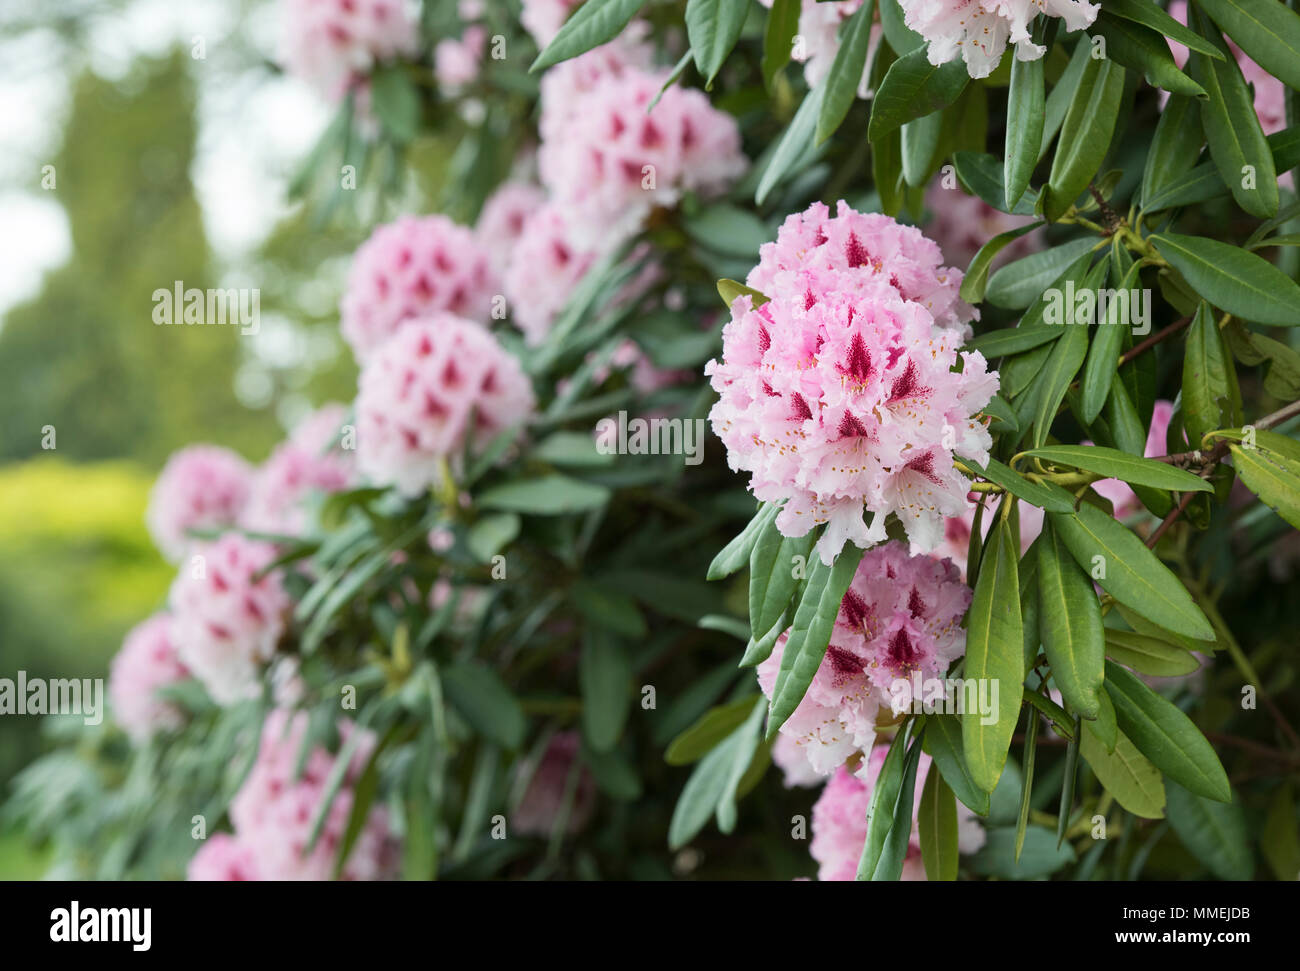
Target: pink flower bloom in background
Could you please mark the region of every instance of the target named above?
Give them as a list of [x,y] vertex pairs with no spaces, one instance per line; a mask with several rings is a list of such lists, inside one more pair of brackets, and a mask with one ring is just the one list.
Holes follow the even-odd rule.
[[535,766],[526,765],[521,768],[521,779],[527,779],[526,788],[510,819],[513,829],[520,835],[549,837],[561,811],[574,773],[572,805],[565,830],[569,835],[580,831],[588,822],[595,809],[596,789],[593,777],[579,759],[580,737],[576,730],[556,733],[551,739],[544,753]]
[[[1126,519],[1144,508],[1136,495],[1128,484],[1118,479],[1105,479],[1093,483],[1092,487],[1098,494],[1111,501],[1116,519]],[[1144,454],[1146,458],[1167,454],[1167,434],[1173,413],[1173,404],[1165,400],[1159,400],[1155,403]]]
[[[951,662],[965,653],[965,633],[959,625],[972,596],[952,563],[927,556],[909,557],[904,543],[893,541],[866,552],[842,602],[826,653],[802,702],[779,731],[791,738],[817,774],[828,775],[856,752],[869,752],[874,742],[878,709],[905,710],[912,702],[910,679],[943,678]],[[788,635],[782,634],[770,656],[756,668],[761,689],[771,698]]]
[[156,695],[158,689],[188,678],[190,673],[178,658],[171,636],[171,619],[165,613],[158,613],[134,627],[126,636],[120,650],[111,663],[108,689],[115,720],[135,742],[142,743],[156,732],[178,729],[183,723],[184,717],[180,709]]
[[215,701],[224,706],[260,694],[260,671],[271,658],[286,626],[291,601],[276,570],[258,578],[257,574],[276,558],[275,546],[230,533],[212,543],[195,546],[191,560],[183,566],[170,591],[171,637],[180,661],[200,680]]
[[883,214],[860,214],[841,199],[834,217],[823,203],[814,203],[805,211],[788,216],[778,232],[777,239],[760,247],[760,263],[750,271],[745,284],[770,298],[793,301],[833,290],[873,298],[882,282],[893,288],[901,299],[922,304],[940,327],[957,329],[969,336],[969,321],[979,319],[978,313],[957,296],[964,274],[957,268],[943,266],[943,255],[938,245],[914,227],[906,226]]
[[406,324],[374,353],[362,368],[356,405],[358,465],[363,475],[374,485],[393,485],[405,496],[414,497],[439,479],[440,461],[447,460],[454,469],[467,442],[476,449],[507,428],[521,424],[531,416],[535,402],[532,388],[518,361],[483,327],[448,314],[440,314]]
[[440,86],[453,94],[478,78],[488,39],[487,29],[481,25],[467,25],[461,38],[447,38],[440,41],[434,48],[435,76]]
[[[855,774],[841,767],[826,786],[813,808],[810,853],[819,865],[818,878],[823,881],[851,881],[855,879],[867,831],[866,817],[872,794],[888,751],[888,745],[882,744],[874,749]],[[922,753],[919,760],[914,790],[913,826],[902,874],[903,880],[926,880],[925,872],[921,857],[918,826],[916,820],[925,779],[931,766],[931,757]],[[958,849],[963,854],[978,852],[987,838],[974,813],[958,802]]]
[[655,72],[653,47],[647,42],[649,24],[634,20],[625,30],[612,40],[578,56],[558,63],[544,72],[539,83],[540,97],[539,133],[543,141],[552,140],[574,119],[580,117],[585,105],[584,98],[606,84],[630,74]]
[[545,204],[545,194],[540,188],[525,182],[511,181],[503,184],[487,199],[480,214],[474,231],[481,247],[487,255],[494,272],[504,279],[508,278],[509,264],[515,248],[523,233],[527,220]]
[[[937,554],[952,560],[965,580],[970,538],[974,523],[976,505],[973,492],[968,498],[967,509],[959,516],[945,520],[945,535]],[[1022,556],[1041,532],[1044,518],[1043,509],[1021,501],[1018,505],[1021,552]],[[997,513],[997,503],[986,498],[984,514],[982,518],[981,535],[986,538]]]
[[[811,89],[817,87],[828,74],[840,46],[839,32],[844,22],[860,9],[864,0],[840,0],[836,2],[821,2],[817,0],[802,0],[797,29],[797,41],[792,54],[792,59],[803,64],[805,81]],[[857,92],[859,98],[870,97],[868,77],[882,31],[877,18],[872,21],[867,58]],[[771,8],[773,0],[759,0],[766,7]]]
[[[776,244],[765,244],[762,264],[749,275],[749,284],[773,299],[756,307],[748,294],[737,298],[723,332],[723,358],[705,366],[720,397],[709,415],[715,432],[727,446],[730,468],[751,473],[750,489],[760,500],[784,503],[776,524],[784,536],[801,536],[820,523],[828,526],[816,549],[828,564],[849,539],[864,550],[885,539],[885,518],[893,512],[904,523],[913,553],[933,551],[942,539],[944,518],[965,512],[968,483],[953,464],[956,455],[986,461],[992,438],[976,416],[997,390],[998,378],[978,352],[961,352],[962,373],[954,373],[963,331],[938,324],[928,308],[907,294],[918,294],[955,321],[955,300],[935,278],[938,247],[916,234],[893,231],[886,216],[855,224],[858,215],[841,202],[839,219],[799,241],[826,209],[814,205],[811,220],[788,219]],[[909,257],[909,246],[933,260]],[[863,519],[864,511],[875,515],[869,528]]]
[[218,833],[208,838],[190,861],[187,871],[187,879],[191,881],[224,882],[263,880],[253,848],[230,834]]
[[[227,845],[211,853],[213,858],[203,860],[203,871],[218,874],[207,879],[229,879],[220,873],[243,873],[244,847],[255,862],[255,870],[242,879],[293,880],[330,880],[354,800],[354,788],[377,743],[372,733],[343,718],[338,724],[341,746],[346,744],[354,732],[362,732],[345,770],[343,781],[325,817],[319,837],[310,852],[306,852],[315,819],[327,795],[327,784],[338,757],[319,745],[312,747],[298,773],[299,760],[308,727],[308,713],[276,709],[268,716],[262,730],[256,762],[229,807],[238,847]],[[376,880],[396,877],[399,861],[397,844],[390,831],[385,807],[372,807],[340,875],[347,880]],[[190,879],[198,879],[192,862]]]
[[247,462],[231,450],[211,445],[193,445],[177,451],[170,456],[151,491],[146,517],[149,532],[157,548],[172,562],[180,560],[194,540],[186,534],[189,529],[212,529],[233,525],[239,520],[250,495],[252,469]]
[[244,528],[254,531],[298,536],[306,528],[307,514],[302,502],[313,492],[329,493],[345,490],[356,483],[357,475],[353,453],[334,446],[342,433],[347,414],[347,408],[339,403],[323,407],[301,422],[287,440],[278,446],[254,475],[250,499],[241,521]]
[[379,227],[355,253],[341,305],[341,331],[361,364],[407,320],[443,311],[486,324],[491,320],[492,300],[501,291],[487,254],[472,231],[439,214],[423,217],[406,217]]
[[[960,266],[967,266],[981,247],[996,235],[1034,223],[1034,217],[1008,214],[995,209],[976,196],[968,194],[959,188],[945,189],[940,181],[934,181],[926,193],[926,206],[934,213],[925,230],[940,247],[945,261]],[[1033,231],[1011,241],[995,258],[991,266],[996,268],[1042,249],[1040,234]]]
[[411,7],[403,0],[285,0],[282,9],[281,61],[289,73],[305,81],[331,101],[341,101],[349,87],[366,78],[378,64],[405,57],[413,57],[418,51],[417,23]]
[[555,36],[576,7],[584,0],[522,0],[521,23],[535,41],[539,48],[544,48]]
[[1033,43],[1031,35],[1032,22],[1039,13],[1062,18],[1069,33],[1091,26],[1101,7],[1082,0],[921,0],[900,0],[906,26],[922,35],[928,44],[927,57],[931,64],[940,65],[962,55],[971,78],[986,78],[998,65],[1009,41],[1016,46],[1015,56],[1021,60],[1034,60],[1043,56],[1047,48]]
[[543,341],[555,317],[567,301],[580,280],[596,261],[599,252],[593,244],[579,241],[570,215],[564,206],[549,202],[528,216],[512,252],[505,280],[505,291],[510,307],[512,320],[523,333],[528,344],[535,346]]
[[604,80],[572,106],[571,114],[552,132],[544,132],[539,154],[539,174],[554,201],[572,210],[582,232],[600,238],[627,236],[636,231],[652,207],[674,205],[684,190],[708,194],[723,191],[748,168],[735,119],[713,108],[702,92],[670,86],[652,110],[646,110],[660,93],[667,76],[664,72],[625,71],[621,77]]

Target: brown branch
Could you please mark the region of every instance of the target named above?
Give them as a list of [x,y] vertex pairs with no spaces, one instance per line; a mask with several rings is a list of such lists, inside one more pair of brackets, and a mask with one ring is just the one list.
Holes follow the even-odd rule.
[[1184,317],[1159,331],[1121,355],[1118,360],[1117,366],[1125,364],[1156,345],[1190,325],[1193,318],[1189,317]]

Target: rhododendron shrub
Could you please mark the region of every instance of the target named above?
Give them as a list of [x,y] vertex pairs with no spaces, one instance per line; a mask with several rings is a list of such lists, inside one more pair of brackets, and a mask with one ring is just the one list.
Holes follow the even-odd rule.
[[523,0],[507,3],[284,0],[284,70],[309,82],[336,114],[287,192],[320,231],[347,238],[347,252],[318,271],[340,299],[326,336],[338,352],[331,404],[308,410],[318,383],[292,380],[283,441],[264,455],[190,444],[162,465],[148,506],[147,530],[176,577],[151,617],[137,617],[110,669],[108,716],[100,727],[59,728],[54,750],[16,780],[8,812],[33,837],[49,841],[59,874],[204,880],[718,878],[866,880],[1294,878],[1296,722],[1294,528],[1300,525],[1300,271],[1295,47],[1300,17],[1285,3],[859,0]]

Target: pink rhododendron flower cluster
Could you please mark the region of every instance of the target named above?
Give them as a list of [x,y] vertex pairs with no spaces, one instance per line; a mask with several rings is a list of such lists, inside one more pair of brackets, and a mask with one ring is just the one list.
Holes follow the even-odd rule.
[[647,40],[649,26],[641,21],[633,21],[622,33],[607,43],[549,68],[539,81],[540,101],[539,133],[543,142],[554,140],[584,110],[585,98],[606,84],[629,75],[655,73],[654,52]]
[[[957,188],[947,189],[937,179],[926,193],[926,205],[934,214],[925,231],[938,245],[946,262],[966,267],[982,246],[996,235],[1034,223],[1034,217],[1003,213],[980,199]],[[1012,240],[996,256],[991,265],[994,269],[1042,249],[1041,234],[1031,231],[1025,235]]]
[[571,807],[565,831],[571,835],[585,827],[595,809],[596,791],[594,779],[579,757],[580,735],[576,730],[556,733],[550,740],[544,753],[534,766],[525,765],[522,769],[527,779],[526,788],[511,817],[511,824],[516,834],[546,837],[550,835],[564,804],[570,784],[570,774],[576,772]]
[[522,0],[521,23],[535,41],[539,48],[544,48],[555,36],[576,7],[584,0]]
[[171,635],[179,659],[202,682],[213,699],[224,706],[260,694],[260,669],[269,661],[285,628],[291,602],[277,570],[258,576],[276,557],[276,547],[229,532],[214,542],[195,546],[190,562],[183,567],[170,589]]
[[479,448],[497,434],[528,419],[535,405],[533,390],[518,361],[483,327],[448,314],[440,314],[408,323],[375,351],[362,370],[356,404],[358,465],[363,475],[375,485],[393,485],[404,495],[415,496],[440,479],[440,461],[447,460],[454,468],[466,444]]
[[1032,41],[1031,33],[1033,20],[1039,13],[1064,19],[1066,31],[1072,32],[1087,28],[1096,19],[1100,6],[1081,0],[900,0],[906,26],[920,34],[928,44],[927,57],[931,64],[940,65],[962,55],[971,78],[986,78],[998,65],[1009,41],[1016,46],[1015,56],[1021,60],[1034,60],[1043,56],[1047,48]]
[[340,101],[348,89],[364,81],[378,64],[402,57],[413,57],[418,49],[418,31],[415,16],[405,0],[286,0],[283,6],[281,60],[288,72],[304,80],[330,100]]
[[545,193],[537,186],[521,181],[509,181],[500,186],[485,202],[474,230],[481,248],[487,255],[493,272],[507,281],[510,261],[528,220],[545,202]]
[[[779,731],[793,739],[815,771],[828,775],[856,752],[869,752],[874,742],[878,708],[904,711],[912,702],[911,678],[943,678],[951,662],[965,652],[965,634],[960,623],[972,596],[952,562],[928,556],[909,556],[903,543],[893,541],[866,552],[842,601],[826,653],[803,700]],[[781,635],[769,657],[756,668],[761,689],[771,697],[788,635]]]
[[156,732],[177,729],[184,723],[181,709],[157,696],[158,689],[188,678],[190,673],[179,659],[171,635],[171,617],[161,612],[140,623],[128,633],[118,653],[111,663],[108,689],[115,720],[135,742],[143,742]]
[[[1105,479],[1093,483],[1092,487],[1098,494],[1111,501],[1116,519],[1126,519],[1144,508],[1136,495],[1128,484],[1118,479]],[[1161,456],[1167,454],[1167,433],[1173,414],[1173,404],[1166,400],[1157,400],[1154,405],[1151,423],[1144,451],[1145,457]]]
[[513,321],[522,332],[530,345],[538,345],[543,341],[555,317],[569,298],[574,288],[599,257],[595,245],[581,242],[573,227],[572,216],[563,205],[548,202],[527,218],[513,249],[505,279],[505,289]]
[[[792,53],[792,59],[803,64],[805,81],[811,89],[817,87],[828,74],[840,46],[839,32],[844,22],[860,9],[864,0],[839,0],[835,2],[823,2],[819,0],[802,0],[797,28],[796,40]],[[871,27],[867,58],[857,92],[859,98],[868,98],[871,92],[868,82],[870,67],[882,33],[879,21],[874,20]],[[766,7],[771,8],[773,0],[759,0]]]
[[[886,745],[876,747],[855,774],[841,767],[825,787],[813,808],[810,853],[819,865],[818,878],[824,881],[851,881],[855,879],[867,832],[867,813],[874,788],[888,752]],[[926,880],[921,856],[919,830],[916,818],[926,777],[931,768],[931,756],[921,753],[914,788],[914,807],[912,833],[902,871],[902,880]],[[958,848],[962,854],[977,852],[985,842],[985,834],[974,813],[958,802]]]
[[[341,743],[346,743],[354,732],[362,733],[345,771],[342,785],[332,801],[314,848],[305,853],[317,814],[327,796],[327,782],[338,758],[319,745],[310,750],[299,774],[299,757],[308,727],[308,714],[277,709],[269,715],[263,728],[256,762],[229,808],[236,835],[222,839],[214,849],[206,847],[190,862],[189,877],[197,879],[330,880],[354,800],[354,788],[377,743],[372,733],[343,718],[338,725]],[[372,807],[340,875],[345,880],[376,880],[396,877],[399,861],[398,846],[390,831],[385,807]]]
[[[962,333],[957,270],[938,270],[938,248],[918,233],[882,216],[862,216],[841,203],[838,218],[827,220],[822,205],[787,221],[775,244],[767,244],[747,283],[772,299],[758,306],[748,293],[737,298],[723,333],[723,358],[705,367],[720,398],[709,417],[727,448],[731,468],[752,473],[750,488],[760,500],[784,503],[776,524],[784,536],[802,536],[819,523],[828,525],[816,549],[828,564],[848,540],[865,549],[886,538],[885,517],[894,512],[904,524],[914,553],[932,551],[943,537],[943,518],[964,512],[968,482],[953,465],[956,455],[986,462],[992,438],[976,416],[995,393],[999,382],[979,352],[961,352],[962,372],[954,373]],[[863,512],[875,514],[868,528]]]
[[472,231],[439,214],[422,217],[406,217],[379,227],[355,253],[341,305],[341,330],[360,363],[365,361],[404,321],[443,311],[484,324],[491,319],[492,301],[500,288],[486,252]]
[[146,522],[153,541],[166,558],[174,562],[180,560],[193,541],[187,534],[187,530],[220,528],[235,524],[242,514],[250,494],[252,469],[244,459],[228,449],[209,445],[193,445],[177,451],[169,458],[152,489],[146,514]]
[[487,28],[478,24],[471,24],[465,28],[461,38],[444,38],[434,48],[435,76],[440,86],[454,94],[461,88],[477,79],[486,50],[488,38]]
[[334,446],[343,432],[347,411],[343,405],[333,404],[321,408],[299,424],[285,442],[277,446],[265,463],[254,474],[250,499],[242,518],[242,525],[253,531],[291,535],[299,535],[306,526],[306,512],[302,503],[312,491],[328,493],[345,490],[356,483],[357,476],[354,456],[351,452]]

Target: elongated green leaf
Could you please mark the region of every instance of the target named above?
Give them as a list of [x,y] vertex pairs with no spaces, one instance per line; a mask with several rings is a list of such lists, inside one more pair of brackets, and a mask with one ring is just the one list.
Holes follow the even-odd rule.
[[530,73],[535,73],[562,61],[575,57],[611,40],[620,33],[645,2],[645,0],[604,0],[598,3],[585,3],[574,12],[530,67]]
[[967,648],[965,678],[998,686],[997,708],[987,725],[979,712],[966,712],[961,716],[963,748],[973,781],[984,791],[992,792],[1001,776],[1023,696],[1023,634],[1017,566],[1018,554],[1006,522],[1001,520],[993,527],[968,614]]
[[815,530],[802,537],[783,537],[773,521],[767,524],[754,546],[750,561],[749,605],[752,637],[760,637],[771,629],[789,605],[798,582],[795,575],[797,557],[801,557],[800,563],[805,567],[817,534]]
[[1181,272],[1193,289],[1212,304],[1246,320],[1277,326],[1300,326],[1300,286],[1267,261],[1236,246],[1210,239],[1161,232],[1152,236],[1162,255]]
[[1010,309],[1024,309],[1043,297],[1044,292],[1073,264],[1093,248],[1096,239],[1083,238],[1069,241],[1055,247],[1035,253],[1005,265],[992,274],[986,292],[986,299],[995,305]]
[[903,767],[903,776],[897,799],[893,808],[891,824],[879,859],[870,879],[874,881],[898,881],[901,877],[903,866],[909,849],[911,832],[916,804],[914,796],[916,779],[922,747],[921,738],[916,738],[911,742]]
[[1144,674],[1167,677],[1186,675],[1198,669],[1200,665],[1195,655],[1179,647],[1157,638],[1132,632],[1108,628],[1105,633],[1106,654],[1113,659]]
[[716,555],[707,572],[707,579],[713,581],[733,574],[748,564],[752,550],[766,526],[774,520],[780,507],[772,503],[764,503],[741,533],[734,538]]
[[856,874],[856,880],[869,880],[876,870],[894,819],[893,813],[898,801],[906,759],[907,727],[906,722],[893,739],[876,781],[868,807],[866,835]]
[[1223,802],[1230,800],[1231,792],[1227,778],[1219,759],[1204,736],[1181,710],[1149,688],[1134,675],[1109,659],[1106,663],[1106,687],[1114,705],[1119,729],[1131,739],[1140,751],[1171,779],[1200,795]]
[[953,161],[960,182],[981,199],[995,209],[1019,215],[1033,215],[1038,193],[1032,189],[1026,190],[1017,204],[1010,210],[1005,209],[1004,169],[1000,160],[990,154],[968,150],[954,152]]
[[917,820],[923,864],[929,881],[954,881],[958,873],[958,852],[956,800],[952,790],[945,781],[940,771],[930,771],[926,776]]
[[1150,28],[1156,32],[1193,50],[1218,58],[1224,57],[1217,48],[1187,26],[1167,14],[1157,5],[1147,0],[1107,0],[1105,8],[1107,12]]
[[1116,478],[1129,483],[1182,492],[1212,491],[1212,486],[1196,475],[1168,464],[1150,459],[1140,458],[1118,450],[1099,446],[1077,446],[1063,445],[1037,448],[1024,453],[1053,464],[1073,467],[1098,474],[1106,478]]
[[1300,89],[1300,16],[1283,4],[1266,0],[1198,0],[1198,4],[1253,60],[1293,89]]
[[1161,113],[1146,161],[1142,185],[1143,201],[1156,198],[1158,193],[1176,179],[1185,175],[1195,166],[1204,138],[1199,115],[1199,107],[1195,99],[1176,95],[1170,97]]
[[925,49],[918,48],[901,56],[891,65],[875,95],[868,130],[868,140],[875,143],[906,123],[951,105],[963,91],[970,79],[964,63],[959,58],[938,67],[929,63]]
[[1166,793],[1160,771],[1140,753],[1126,735],[1119,735],[1112,752],[1108,752],[1104,744],[1091,733],[1084,731],[1080,744],[1080,751],[1105,789],[1128,811],[1145,819],[1163,819],[1166,800]]
[[1046,878],[1075,860],[1074,848],[1068,842],[1058,848],[1054,833],[1042,826],[1032,825],[1027,827],[1019,860],[1015,859],[1016,831],[1015,826],[1001,826],[988,830],[985,844],[971,862],[972,869],[978,874],[1020,880],[1034,880]]
[[697,68],[710,87],[728,54],[735,46],[752,5],[746,0],[688,0],[685,15],[688,38]]
[[1238,424],[1241,419],[1241,405],[1235,393],[1236,383],[1230,371],[1234,365],[1225,348],[1221,332],[1207,304],[1202,300],[1189,329],[1183,368],[1182,395],[1183,424],[1190,441],[1197,445],[1206,433],[1215,429]]
[[743,668],[753,666],[761,663],[769,657],[777,639],[788,629],[790,622],[790,613],[788,609],[775,624],[765,634],[758,638],[751,637],[747,644],[745,652],[738,666]]
[[555,515],[590,510],[604,505],[610,497],[610,490],[603,486],[557,474],[549,474],[538,478],[509,482],[487,489],[478,496],[478,505],[483,508],[541,515]]
[[756,308],[767,302],[769,298],[760,292],[733,280],[724,278],[717,281],[716,287],[725,305],[729,308],[738,296],[749,295],[751,298],[751,307]]
[[584,737],[592,749],[598,752],[608,751],[617,743],[622,734],[631,706],[631,667],[625,651],[617,640],[600,630],[587,631],[579,661],[579,680],[583,699],[582,724]]
[[1285,457],[1278,453],[1261,448],[1249,449],[1233,444],[1230,448],[1234,467],[1246,486],[1282,518],[1292,525],[1300,529],[1300,460]]
[[[1247,212],[1260,218],[1272,217],[1278,210],[1277,174],[1271,153],[1255,111],[1253,97],[1234,58],[1212,59],[1205,55],[1192,53],[1188,70],[1209,96],[1200,105],[1200,113],[1212,160],[1238,204]],[[1223,43],[1218,34],[1193,8],[1193,22],[1200,24],[1202,33],[1217,46]]]
[[801,8],[801,0],[774,0],[768,15],[764,36],[764,46],[762,62],[762,71],[765,85],[770,91],[774,77],[791,59],[794,38],[797,33],[799,16]]
[[992,331],[975,337],[965,345],[967,349],[980,351],[990,361],[998,357],[1014,355],[1050,342],[1062,335],[1061,328],[1046,325],[1026,326],[1023,323],[1018,327]]
[[741,744],[740,733],[743,729],[743,723],[726,739],[714,748],[697,764],[677,801],[669,827],[668,838],[669,848],[675,852],[694,838],[713,815],[729,783],[729,770],[737,747]]
[[373,112],[387,133],[398,143],[408,143],[419,131],[421,116],[420,96],[415,84],[403,66],[393,65],[378,68],[371,76],[370,97]]
[[1273,798],[1260,839],[1262,853],[1278,880],[1287,881],[1293,880],[1300,872],[1300,834],[1297,830],[1294,794],[1291,784],[1280,786]]
[[1121,319],[1118,311],[1122,309],[1128,317],[1133,315],[1129,305],[1130,295],[1138,290],[1140,265],[1135,262],[1124,275],[1119,287],[1119,296],[1108,304],[1107,320],[1098,320],[1099,325],[1090,347],[1081,386],[1081,405],[1084,421],[1090,425],[1101,412],[1111,388],[1122,348],[1125,329],[1132,323],[1127,319]]
[[1159,33],[1113,14],[1103,8],[1091,29],[1093,34],[1099,34],[1106,39],[1106,53],[1126,68],[1142,73],[1151,85],[1179,95],[1205,97],[1204,90],[1177,67],[1167,42]]
[[925,42],[923,37],[906,26],[903,12],[897,0],[879,0],[880,19],[885,37],[890,47],[900,56],[922,47]]
[[900,142],[902,169],[905,185],[914,189],[922,186],[938,165],[938,154],[949,126],[948,120],[950,112],[946,111],[937,111],[905,123],[900,130]]
[[821,143],[831,136],[841,125],[855,100],[865,67],[874,14],[874,0],[866,0],[841,28],[839,45],[828,73],[821,83],[825,90],[817,123],[816,142]]
[[805,96],[764,169],[755,193],[756,204],[763,205],[772,190],[787,174],[790,170],[809,150],[809,146],[814,144],[815,129],[820,112],[821,101],[824,94],[824,88],[820,86],[809,91]]
[[1071,515],[1048,513],[1053,525],[1080,566],[1114,598],[1167,629],[1198,639],[1213,638],[1213,629],[1184,586],[1130,530],[1095,506],[1085,503]]
[[1004,183],[1005,189],[1004,204],[1007,211],[1012,210],[1025,193],[1038,160],[1042,140],[1045,114],[1044,58],[1025,60],[1015,58],[1012,62],[1009,86],[1005,146]]
[[570,590],[570,599],[579,612],[591,623],[611,632],[635,639],[643,638],[647,631],[646,622],[634,599],[625,592],[608,588],[598,581],[583,578],[575,582]]
[[737,802],[742,782],[760,744],[762,722],[767,706],[765,700],[761,696],[756,699],[750,699],[750,712],[744,724],[736,730],[727,777],[716,811],[719,830],[725,834],[730,834],[734,830],[738,815]]
[[[978,303],[982,301],[987,283],[988,274],[992,263],[997,256],[1005,247],[1016,239],[1044,225],[1040,220],[998,234],[986,242],[972,259],[960,288],[960,297],[972,303]],[[997,332],[1004,335],[1016,335],[1019,329]],[[1020,335],[1022,340],[1033,333],[1032,327]],[[1051,339],[1054,334],[1043,340]]]
[[[1083,323],[1066,319],[1061,325],[1065,333],[1056,344],[1042,371],[1040,387],[1033,414],[1032,444],[1039,447],[1046,440],[1066,392],[1086,357],[1089,343],[1089,328]],[[1099,285],[1104,281],[1109,262],[1102,259],[1089,271],[1082,284],[1081,291],[1095,294]]]
[[982,468],[972,460],[966,459],[962,461],[971,467],[983,477],[1003,487],[1006,491],[1035,506],[1057,512],[1068,513],[1073,511],[1073,503],[1056,492],[1025,478],[1004,464],[990,458],[986,466]]
[[1077,780],[1078,759],[1082,740],[1083,732],[1080,718],[1076,715],[1073,721],[1073,733],[1068,743],[1063,775],[1061,796],[1058,809],[1057,838],[1058,847],[1063,843],[1065,834],[1073,817],[1073,803]]
[[1040,626],[1042,641],[1056,684],[1065,700],[1085,718],[1095,719],[1100,705],[1099,695],[1104,677],[1105,640],[1100,609],[1091,581],[1070,555],[1049,521],[1044,525],[1037,562],[1038,583],[1041,607]]
[[1074,50],[1066,69],[1053,87],[1046,100],[1044,126],[1038,156],[1040,161],[1045,158],[1049,148],[1062,126],[1064,119],[1077,91],[1085,68],[1091,57],[1091,45],[1085,37],[1074,44]]
[[826,566],[818,556],[813,558],[813,568],[804,594],[796,611],[790,635],[786,643],[773,693],[766,737],[772,738],[802,700],[825,654],[841,603],[864,552],[852,543],[847,543],[831,567]]
[[522,708],[495,670],[479,662],[465,661],[450,666],[441,670],[442,685],[448,700],[457,710],[479,733],[509,749],[516,750],[523,745],[527,729],[527,722]]
[[1089,58],[1083,69],[1079,84],[1063,122],[1061,140],[1054,156],[1047,187],[1043,191],[1044,211],[1050,222],[1059,219],[1087,187],[1105,157],[1118,116],[1124,88],[1124,69],[1112,60]]
[[1206,799],[1171,781],[1168,787],[1168,816],[1171,827],[1188,850],[1216,876],[1222,879],[1243,881],[1253,879],[1254,867],[1247,825],[1239,804]]
[[927,730],[923,740],[925,752],[930,755],[945,781],[960,801],[978,815],[987,816],[989,812],[989,793],[978,786],[971,775],[963,750],[961,722],[957,715],[940,713],[927,716]]

